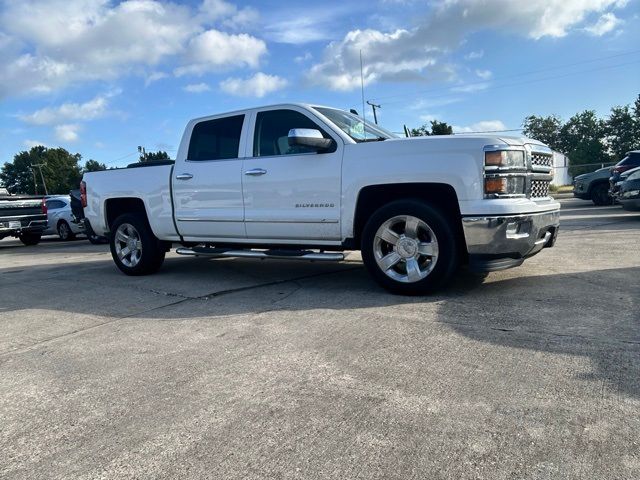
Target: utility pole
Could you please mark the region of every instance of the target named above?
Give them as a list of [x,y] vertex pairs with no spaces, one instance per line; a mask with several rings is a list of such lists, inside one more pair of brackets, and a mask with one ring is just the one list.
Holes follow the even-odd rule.
[[372,107],[374,117],[374,121],[376,125],[378,124],[377,120],[377,116],[376,109],[380,109],[381,107],[381,105],[377,105],[369,101],[365,102]]
[[42,167],[46,166],[44,165],[46,164],[33,164],[32,167],[37,167],[40,173],[40,175],[43,185],[45,193],[45,195],[49,195],[48,194],[46,183],[42,172]]
[[144,162],[145,160],[146,162],[146,150],[144,146],[138,146],[138,151],[141,155],[140,161]]
[[34,185],[34,195],[37,195],[38,193],[37,177],[36,176],[34,167],[31,165],[30,164],[30,169],[32,173],[33,177]]

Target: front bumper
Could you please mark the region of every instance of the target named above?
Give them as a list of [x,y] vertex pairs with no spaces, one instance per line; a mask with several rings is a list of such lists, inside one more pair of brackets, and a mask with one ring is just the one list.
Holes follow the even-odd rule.
[[514,267],[523,263],[524,259],[537,253],[544,248],[554,246],[559,227],[560,209],[539,213],[498,216],[467,216],[462,218],[463,229],[469,257],[469,264],[472,269],[483,271],[491,271]]
[[582,199],[590,199],[589,197],[589,193],[585,186],[586,185],[579,181],[574,181],[573,186],[573,196]]

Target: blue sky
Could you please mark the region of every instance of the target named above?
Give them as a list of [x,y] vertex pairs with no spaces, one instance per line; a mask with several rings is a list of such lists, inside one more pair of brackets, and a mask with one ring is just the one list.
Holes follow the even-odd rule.
[[62,147],[116,167],[134,161],[138,145],[175,154],[187,119],[247,107],[291,101],[317,103],[361,111],[359,52],[363,53],[366,98],[382,105],[378,121],[392,131],[401,131],[404,123],[412,128],[434,118],[451,123],[457,132],[519,128],[526,114],[556,114],[566,119],[575,112],[593,108],[603,117],[613,105],[631,103],[640,92],[640,0],[483,0],[443,0],[434,2],[403,0],[292,2],[265,0],[260,2],[211,0],[183,2],[156,0],[132,0],[121,2],[102,0],[0,0],[0,102],[0,162],[11,160],[14,154],[35,144]]

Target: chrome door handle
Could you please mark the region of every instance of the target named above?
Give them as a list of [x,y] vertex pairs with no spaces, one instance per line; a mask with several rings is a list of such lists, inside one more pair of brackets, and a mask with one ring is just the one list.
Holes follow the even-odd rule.
[[193,175],[189,173],[184,173],[176,175],[176,179],[179,180],[188,180],[193,178]]
[[268,172],[264,169],[260,168],[255,168],[247,171],[245,171],[245,175],[256,176],[258,176],[266,174]]

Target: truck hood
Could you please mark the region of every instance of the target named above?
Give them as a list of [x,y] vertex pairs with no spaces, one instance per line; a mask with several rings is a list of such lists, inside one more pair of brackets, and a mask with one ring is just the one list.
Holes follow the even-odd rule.
[[423,136],[406,138],[407,137],[401,137],[385,140],[385,142],[408,141],[435,141],[450,142],[454,143],[464,141],[482,143],[486,145],[499,144],[506,144],[510,146],[521,146],[526,144],[535,145],[546,146],[545,144],[537,140],[521,136],[501,136],[472,134],[458,134],[454,135]]

